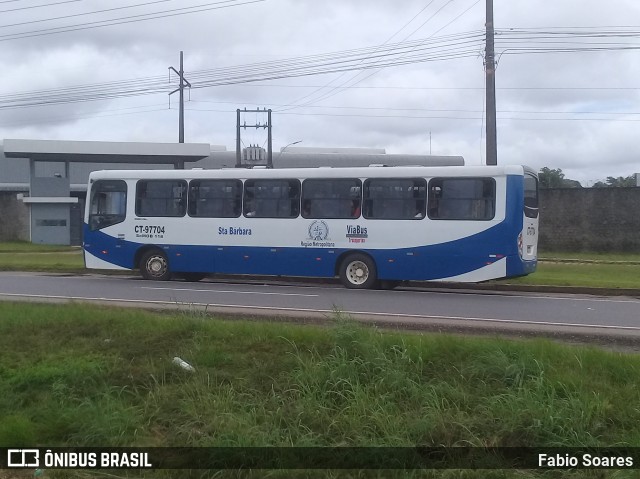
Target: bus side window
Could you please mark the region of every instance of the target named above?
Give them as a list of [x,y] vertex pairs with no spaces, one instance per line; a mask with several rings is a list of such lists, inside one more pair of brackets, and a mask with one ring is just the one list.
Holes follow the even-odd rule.
[[242,193],[242,182],[239,180],[191,180],[189,187],[189,215],[195,217],[222,218],[232,218],[239,217],[241,213]]
[[364,204],[363,212],[365,218],[374,219],[407,220],[412,219],[422,219],[425,215],[426,189],[426,180],[419,178],[386,178],[384,179],[370,179],[365,181],[364,190]]
[[429,201],[428,212],[429,218],[439,220],[451,220],[484,221],[493,219],[495,212],[495,203],[496,199],[495,182],[494,178],[433,178],[429,184]]
[[186,211],[186,199],[187,183],[183,180],[139,180],[137,184],[136,193],[136,216],[161,217],[181,217],[185,215]]
[[302,214],[303,218],[322,219],[351,219],[360,217],[362,182],[356,178],[342,178],[340,179],[308,179],[303,182],[302,191]]
[[291,179],[271,179],[267,180],[246,180],[243,201],[244,217],[277,218],[294,218],[298,216],[300,212],[300,181]]

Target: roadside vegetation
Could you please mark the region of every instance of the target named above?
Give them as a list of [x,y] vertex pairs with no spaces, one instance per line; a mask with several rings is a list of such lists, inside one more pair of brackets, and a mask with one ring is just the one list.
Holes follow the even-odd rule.
[[64,252],[76,252],[80,251],[79,247],[60,245],[36,244],[25,241],[12,241],[10,242],[0,242],[0,253],[41,253]]
[[537,286],[560,286],[617,289],[640,289],[640,262],[632,263],[612,263],[608,260],[604,262],[593,260],[589,262],[577,261],[566,262],[557,260],[551,261],[539,261],[536,273],[523,277],[497,281],[501,284],[515,284]]
[[576,262],[587,263],[591,262],[598,263],[610,263],[614,264],[623,263],[640,263],[640,253],[615,253],[593,252],[546,252],[542,251],[539,256],[539,260],[546,262],[562,262],[569,263]]
[[33,244],[28,242],[0,242],[0,270],[7,271],[36,271],[66,273],[79,272],[84,272],[84,263],[81,249],[77,247],[54,245]]
[[[184,311],[170,314],[82,305],[3,303],[0,314],[0,447],[41,446],[535,446],[634,446],[640,444],[640,390],[640,356],[562,345],[546,340],[519,341],[391,332],[356,325],[337,312],[330,327],[219,319],[185,306]],[[256,471],[255,475],[225,470],[205,477],[525,477],[635,477],[623,471],[520,471],[424,471],[314,472]],[[87,471],[46,471],[48,477],[104,477]],[[201,472],[156,471],[144,477],[201,477]],[[186,371],[171,363],[176,355],[194,366],[195,372]]]

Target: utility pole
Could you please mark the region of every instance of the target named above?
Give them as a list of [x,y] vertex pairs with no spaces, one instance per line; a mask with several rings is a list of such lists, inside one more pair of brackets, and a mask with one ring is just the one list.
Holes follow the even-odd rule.
[[183,57],[183,51],[180,51],[180,69],[178,72],[174,67],[169,67],[169,69],[174,71],[175,73],[179,75],[180,81],[179,87],[175,90],[168,95],[171,95],[179,91],[179,143],[184,143],[184,89],[186,85],[191,89],[191,84],[184,78]]
[[496,108],[495,78],[496,64],[495,60],[494,37],[493,0],[486,0],[486,48],[485,61],[486,83],[486,165],[497,165],[497,131]]

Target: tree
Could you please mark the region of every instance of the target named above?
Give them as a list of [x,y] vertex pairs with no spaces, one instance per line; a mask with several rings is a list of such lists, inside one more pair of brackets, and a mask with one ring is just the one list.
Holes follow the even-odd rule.
[[636,187],[636,180],[635,175],[631,175],[626,177],[607,177],[606,182],[598,181],[593,186],[594,188],[611,187]]
[[551,169],[547,167],[543,167],[539,173],[539,182],[540,188],[546,189],[549,188],[572,188],[581,187],[581,184],[575,180],[565,179],[565,176],[561,169]]

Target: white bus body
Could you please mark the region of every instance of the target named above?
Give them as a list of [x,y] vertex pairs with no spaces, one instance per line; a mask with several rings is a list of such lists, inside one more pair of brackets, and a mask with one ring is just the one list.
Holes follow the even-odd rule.
[[537,175],[524,166],[432,167],[176,170],[111,170],[94,172],[90,175],[84,225],[84,248],[86,268],[104,269],[140,269],[144,278],[164,280],[176,275],[195,280],[210,274],[229,274],[316,277],[340,277],[345,286],[355,288],[393,285],[406,280],[475,282],[528,274],[536,269],[538,226]]

